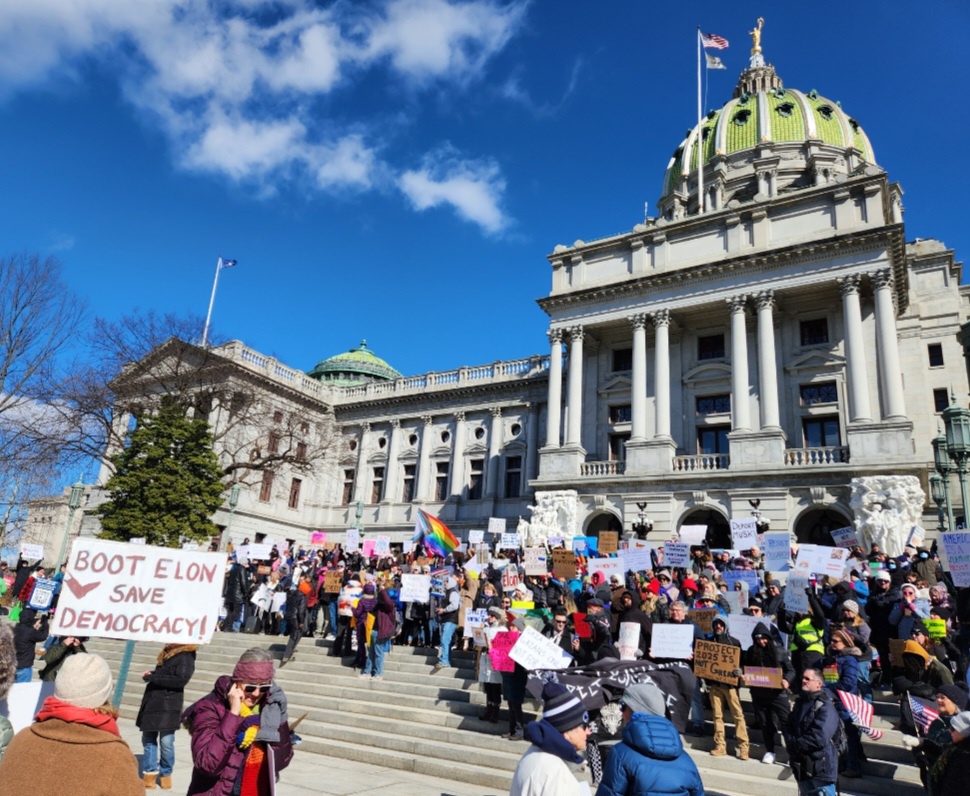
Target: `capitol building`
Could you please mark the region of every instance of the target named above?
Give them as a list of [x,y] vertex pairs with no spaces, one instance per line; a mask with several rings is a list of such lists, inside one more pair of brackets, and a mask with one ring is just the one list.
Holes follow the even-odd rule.
[[[499,516],[513,528],[529,515],[537,493],[575,491],[575,533],[650,527],[649,538],[665,539],[683,525],[707,524],[713,546],[725,545],[728,520],[758,511],[774,530],[790,530],[800,541],[830,541],[828,531],[851,524],[850,481],[866,475],[916,476],[927,496],[923,526],[937,529],[937,508],[929,498],[934,439],[951,396],[970,393],[962,330],[969,317],[967,288],[960,285],[961,265],[941,241],[906,237],[902,190],[878,164],[878,147],[846,109],[816,92],[788,88],[757,48],[729,100],[692,129],[657,173],[663,184],[657,215],[617,236],[587,240],[596,230],[576,230],[581,238],[548,254],[550,289],[538,302],[548,316],[548,329],[534,329],[536,356],[405,377],[364,342],[303,372],[234,341],[206,352],[221,363],[211,377],[256,391],[275,408],[264,427],[248,431],[272,449],[275,425],[299,415],[299,431],[328,450],[312,467],[267,469],[242,487],[214,518],[234,539],[271,537],[306,544],[315,530],[338,542],[354,525],[408,547],[418,508],[442,518],[461,538]],[[232,413],[226,404],[207,413],[217,435]]]

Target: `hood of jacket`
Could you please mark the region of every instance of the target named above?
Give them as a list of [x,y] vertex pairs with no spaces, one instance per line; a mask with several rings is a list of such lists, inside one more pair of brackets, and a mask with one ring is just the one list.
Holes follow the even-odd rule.
[[583,759],[562,733],[545,720],[539,720],[528,723],[525,728],[525,737],[535,746],[543,751],[556,756],[568,763],[577,764],[582,763]]
[[767,637],[769,640],[773,641],[770,629],[765,622],[758,622],[752,632],[752,639],[761,636]]
[[683,745],[679,734],[673,724],[665,718],[645,713],[635,713],[623,731],[622,740],[642,755],[660,760],[674,760],[683,752]]

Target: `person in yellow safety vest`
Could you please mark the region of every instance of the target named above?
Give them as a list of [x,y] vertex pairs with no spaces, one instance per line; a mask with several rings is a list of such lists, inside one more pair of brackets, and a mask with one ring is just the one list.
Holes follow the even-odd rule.
[[824,632],[825,628],[824,612],[813,590],[808,588],[809,613],[805,614],[782,611],[779,615],[779,629],[791,635],[789,647],[793,666],[796,671],[796,682],[800,682],[801,674],[808,668],[819,668],[819,664],[825,652]]

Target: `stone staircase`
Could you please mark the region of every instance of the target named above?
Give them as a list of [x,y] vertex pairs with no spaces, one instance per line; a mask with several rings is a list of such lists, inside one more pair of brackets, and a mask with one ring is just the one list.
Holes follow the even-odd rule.
[[[394,647],[386,659],[383,681],[361,680],[351,666],[351,659],[340,660],[327,655],[331,642],[310,638],[302,640],[295,658],[276,674],[287,694],[291,719],[309,713],[298,731],[303,739],[301,750],[478,785],[485,794],[507,794],[514,768],[526,745],[499,737],[507,728],[507,718],[495,725],[481,720],[485,699],[474,677],[474,657],[469,653],[453,653],[453,668],[429,674],[437,656],[435,650]],[[875,724],[886,734],[878,743],[862,738],[868,761],[863,765],[864,777],[840,780],[841,793],[877,796],[915,796],[924,793],[910,752],[900,745],[900,733],[891,727],[899,712],[890,695],[877,694]],[[752,760],[743,762],[733,757],[712,758],[713,737],[683,739],[698,767],[707,791],[742,796],[769,796],[797,792],[783,747],[777,749],[777,764],[770,766],[759,763],[764,748],[752,743]],[[281,657],[285,639],[260,635],[216,633],[212,644],[199,649],[196,672],[186,691],[186,705],[208,693],[217,677],[230,672],[243,649],[259,645]],[[140,673],[153,667],[161,644],[137,643],[121,707],[123,717],[134,719],[145,687]],[[104,656],[118,673],[125,643],[92,638],[87,648]],[[744,691],[741,696],[746,710],[751,706]],[[759,730],[750,730],[752,740],[760,740]]]

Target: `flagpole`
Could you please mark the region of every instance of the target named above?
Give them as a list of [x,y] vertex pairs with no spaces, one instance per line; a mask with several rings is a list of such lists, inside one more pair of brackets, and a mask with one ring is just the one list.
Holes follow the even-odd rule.
[[701,64],[702,48],[701,30],[698,25],[697,34],[697,113],[698,117],[697,132],[698,164],[698,213],[702,214],[704,210],[704,188],[703,165],[703,139],[701,126],[702,122],[702,68]]
[[207,346],[208,336],[218,281],[220,270],[221,272],[223,260],[220,255],[217,261],[217,265],[214,277],[208,310],[205,322],[201,345],[204,349]]

